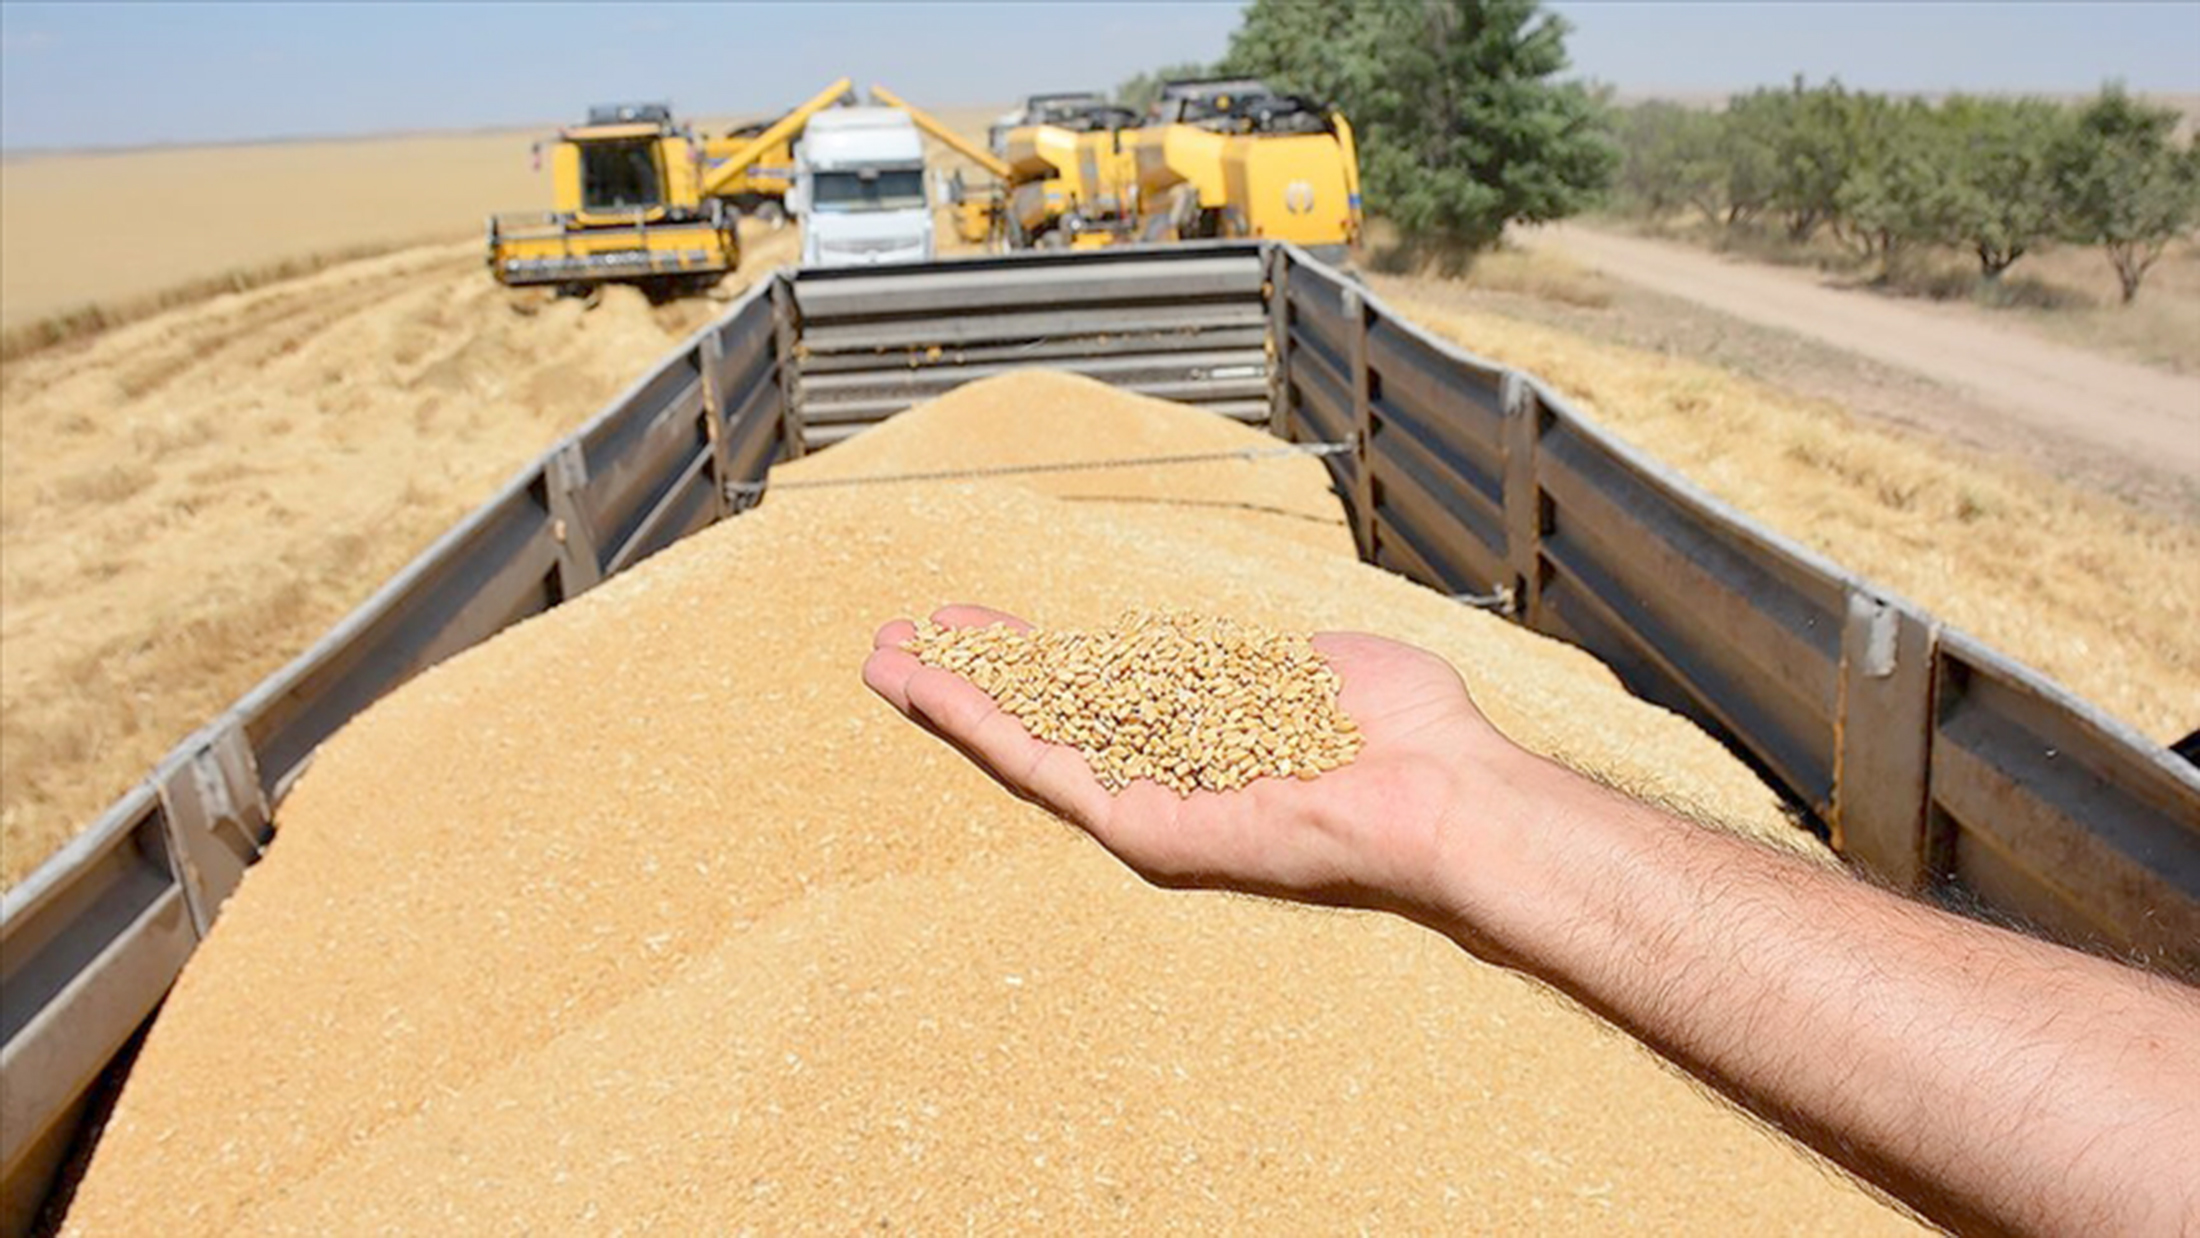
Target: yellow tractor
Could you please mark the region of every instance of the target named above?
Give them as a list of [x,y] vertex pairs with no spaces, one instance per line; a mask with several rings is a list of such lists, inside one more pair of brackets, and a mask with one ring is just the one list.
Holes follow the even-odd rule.
[[749,135],[703,144],[660,103],[592,107],[586,124],[565,129],[548,146],[553,202],[551,211],[492,216],[488,226],[488,263],[495,278],[507,285],[545,285],[580,293],[609,282],[637,283],[657,299],[713,285],[738,266],[742,254],[736,225],[744,195],[783,194],[790,169],[768,163],[776,154],[785,157],[811,115],[853,97],[844,77],[793,111]]
[[1325,257],[1338,258],[1359,240],[1362,222],[1356,147],[1351,126],[1341,114],[1322,109],[1302,97],[1280,94],[1252,78],[1166,82],[1154,115],[1138,133],[1135,146],[1136,180],[1147,224],[1142,240],[1259,237],[1295,242]]
[[554,200],[550,212],[495,215],[488,224],[488,261],[495,278],[507,285],[547,285],[578,292],[605,282],[636,282],[658,297],[714,284],[739,264],[740,247],[734,219],[723,200],[702,195],[692,133],[674,122],[664,104],[626,104],[591,107],[586,124],[561,130],[547,148]]

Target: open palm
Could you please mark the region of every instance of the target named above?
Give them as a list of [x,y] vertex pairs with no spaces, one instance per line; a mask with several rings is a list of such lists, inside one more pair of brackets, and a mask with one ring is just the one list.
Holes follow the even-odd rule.
[[[1435,874],[1446,847],[1457,843],[1466,757],[1510,747],[1474,706],[1456,672],[1438,657],[1408,645],[1361,633],[1321,633],[1312,642],[1341,680],[1340,705],[1356,722],[1365,745],[1354,762],[1312,780],[1261,778],[1240,791],[1178,794],[1143,779],[1113,795],[1104,789],[1078,750],[1039,741],[981,690],[954,673],[925,665],[900,646],[916,632],[911,622],[899,619],[880,628],[863,671],[865,683],[900,711],[957,747],[1009,789],[1081,827],[1145,878],[1163,886],[1230,889],[1321,903],[1393,910],[1420,918],[1436,911]],[[934,613],[933,621],[952,627],[1026,623],[1013,616],[977,606],[954,606]]]

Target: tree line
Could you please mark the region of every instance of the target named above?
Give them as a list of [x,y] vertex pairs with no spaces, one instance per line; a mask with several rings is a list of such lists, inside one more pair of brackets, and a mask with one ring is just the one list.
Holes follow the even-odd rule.
[[2178,117],[2111,86],[2080,107],[2035,99],[1954,97],[1935,102],[1848,90],[1837,81],[1763,88],[1732,97],[1722,110],[1654,102],[1619,108],[1606,92],[1567,77],[1566,22],[1533,0],[1250,0],[1219,64],[1171,66],[1123,83],[1122,102],[1143,110],[1170,76],[1250,76],[1337,108],[1357,130],[1365,205],[1396,227],[1409,257],[1433,258],[1452,270],[1500,239],[1508,223],[1546,223],[1601,206],[1662,218],[1693,210],[1725,230],[1775,227],[1801,243],[1827,233],[1886,263],[1908,250],[1949,245],[1976,255],[1983,278],[1993,282],[2028,252],[2054,241],[2101,246],[2115,268],[2127,303],[2168,245],[2200,224],[2200,141],[2177,139]]
[[1827,233],[1884,265],[1919,247],[1949,246],[1975,255],[1982,279],[1993,282],[2029,252],[2057,241],[2102,247],[2129,302],[2168,245],[2200,224],[2200,145],[2176,140],[2177,113],[2146,104],[2113,85],[2079,106],[2032,98],[1952,96],[1936,102],[1849,90],[1836,80],[1813,86],[1800,80],[1735,96],[1719,111],[1651,101],[1613,112],[1613,126],[1623,152],[1612,205],[1654,218],[1692,211],[1722,229],[1774,226],[1799,243]]

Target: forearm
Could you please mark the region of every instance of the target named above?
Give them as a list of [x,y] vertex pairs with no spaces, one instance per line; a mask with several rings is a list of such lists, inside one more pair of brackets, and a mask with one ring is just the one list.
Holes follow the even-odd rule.
[[1454,936],[1566,991],[1704,1081],[1938,1220],[1959,1227],[2070,1232],[2174,1232],[2200,1223],[2191,1175],[2200,1143],[2200,1011],[2188,990],[2105,962],[1913,904],[1826,867],[1670,817],[1535,758],[1493,764],[1477,812],[1495,845],[1475,852],[1475,864],[1447,848],[1442,885]]

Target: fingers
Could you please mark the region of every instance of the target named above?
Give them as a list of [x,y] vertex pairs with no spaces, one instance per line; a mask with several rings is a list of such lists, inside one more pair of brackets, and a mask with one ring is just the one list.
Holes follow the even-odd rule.
[[955,604],[936,610],[931,617],[933,622],[945,627],[959,628],[988,626],[1000,624],[1019,630],[1027,630],[1032,626],[1020,617],[986,607],[969,604]]
[[915,625],[908,619],[896,619],[881,626],[874,635],[874,649],[882,649],[892,647],[898,648],[914,638],[916,632]]
[[1019,720],[998,708],[992,698],[953,673],[926,668],[907,680],[909,712],[930,725],[1008,784],[1076,822],[1089,823],[1105,812],[1107,796],[1081,755],[1069,748],[1044,743],[1032,737]]
[[[1107,794],[1076,750],[1036,741],[1016,718],[1000,710],[992,698],[957,674],[926,666],[901,646],[917,634],[912,622],[898,619],[881,627],[874,636],[874,647],[862,670],[867,685],[901,712],[941,736],[1012,789],[1081,824],[1097,820],[1107,809]],[[1015,615],[976,605],[953,605],[934,612],[932,622],[948,627],[1006,625],[1025,630],[1031,625]]]
[[[902,647],[916,636],[916,626],[908,619],[896,619],[881,626],[874,634],[873,651],[864,664],[862,672],[866,685],[904,714],[910,713],[907,683],[922,668],[922,664]],[[1021,618],[989,608],[972,605],[952,605],[933,612],[932,622],[949,627],[985,626],[1002,623],[1020,630],[1031,626]]]
[[916,657],[895,644],[881,643],[867,658],[862,668],[862,678],[868,687],[905,715],[910,712],[908,682],[911,677],[924,669]]

